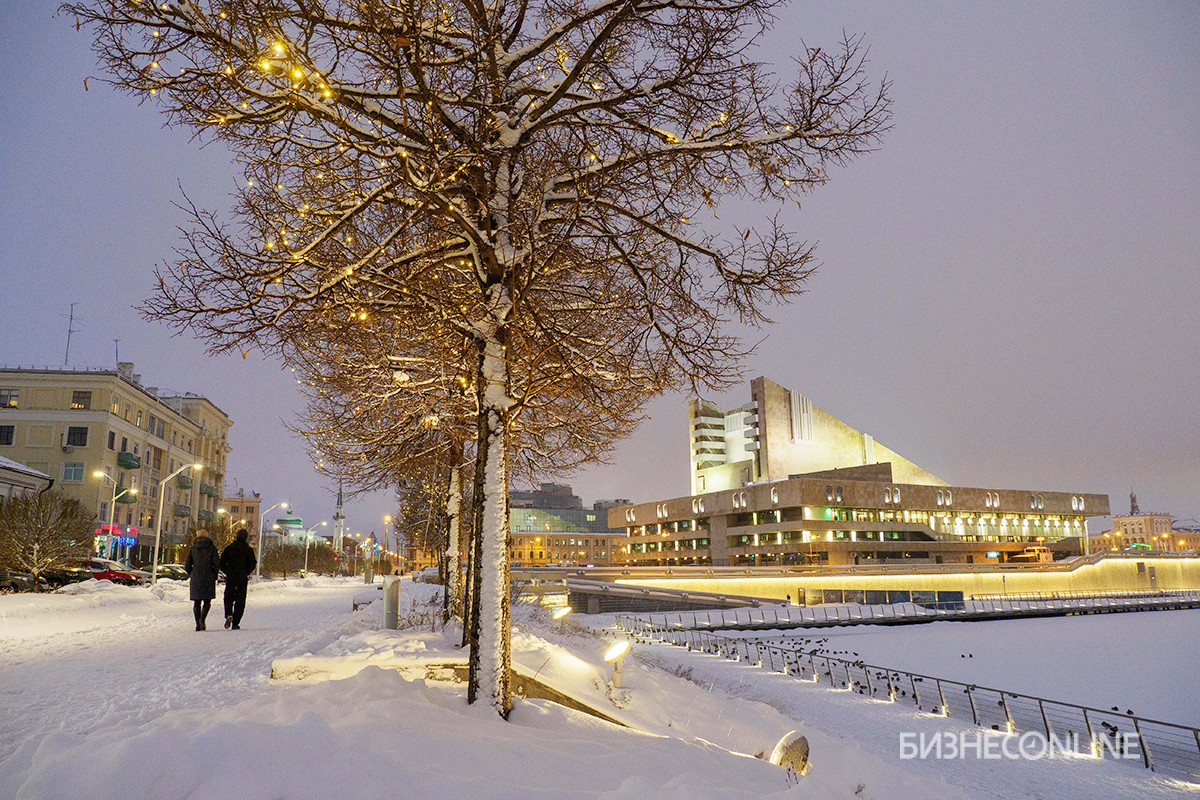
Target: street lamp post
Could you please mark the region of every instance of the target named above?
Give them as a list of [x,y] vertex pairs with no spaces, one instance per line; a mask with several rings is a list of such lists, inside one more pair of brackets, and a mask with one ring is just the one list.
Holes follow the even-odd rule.
[[93,476],[110,481],[113,485],[113,493],[110,505],[110,527],[108,535],[109,547],[108,556],[111,558],[115,553],[115,548],[112,547],[113,535],[115,528],[115,505],[118,498],[126,494],[137,495],[137,489],[133,486],[128,487],[117,493],[119,486],[116,480],[103,471],[94,471]]
[[186,464],[173,472],[158,483],[159,503],[158,515],[156,521],[155,543],[152,562],[151,585],[157,584],[157,570],[162,530],[165,494],[165,487],[167,483],[187,469],[202,470],[202,464],[197,463],[193,464]]
[[393,518],[389,515],[385,515],[384,520],[384,529],[383,550],[388,553],[388,528]]
[[285,500],[275,504],[259,514],[259,531],[257,544],[258,546],[256,570],[256,578],[261,578],[261,568],[264,548],[263,541],[263,526],[266,515],[275,508],[280,507],[287,509],[289,505]]
[[307,577],[308,567],[308,561],[309,543],[312,531],[321,526],[327,526],[328,522],[322,521],[318,525],[314,525],[305,532],[305,560],[304,571],[305,577]]

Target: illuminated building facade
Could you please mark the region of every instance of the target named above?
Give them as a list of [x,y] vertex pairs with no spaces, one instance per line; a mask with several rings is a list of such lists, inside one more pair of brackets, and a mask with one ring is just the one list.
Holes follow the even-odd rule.
[[[1037,560],[1080,551],[1087,545],[1085,517],[1109,514],[1107,495],[1037,490],[952,486],[814,406],[805,398],[759,377],[751,383],[753,403],[722,415],[719,429],[715,407],[696,400],[691,405],[693,495],[610,509],[609,525],[624,526],[629,535],[627,563],[647,565],[695,564],[732,565],[954,563],[996,563]],[[740,438],[727,436],[719,449],[697,432],[740,429]],[[732,417],[739,421],[730,427],[723,421]]]

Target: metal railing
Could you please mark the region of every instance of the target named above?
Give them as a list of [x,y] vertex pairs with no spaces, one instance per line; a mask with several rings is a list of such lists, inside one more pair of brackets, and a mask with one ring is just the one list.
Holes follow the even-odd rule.
[[909,602],[880,605],[769,606],[725,610],[671,612],[636,615],[618,615],[618,622],[624,619],[630,631],[658,627],[709,629],[744,627],[818,627],[877,622],[924,621],[1013,616],[1034,613],[1074,613],[1172,609],[1200,605],[1200,591],[1171,592],[1032,599],[988,598],[938,603],[917,603]]
[[[869,664],[803,650],[799,645],[723,636],[699,630],[660,626],[648,628],[624,629],[641,637],[653,638],[693,650],[753,664],[779,673],[861,695],[864,699],[909,704],[929,715],[965,721],[983,729],[1014,735],[1035,731],[1052,749],[1057,741],[1060,751],[1136,763],[1156,774],[1200,784],[1200,729],[1124,713],[1116,708],[1105,710]],[[619,626],[630,617],[618,617]]]
[[1097,590],[1075,590],[1071,591],[1037,592],[1002,593],[984,593],[971,595],[972,600],[996,600],[1000,599],[1021,600],[1080,599],[1114,597],[1128,597],[1133,598],[1156,597],[1176,597],[1196,594],[1195,590],[1115,590],[1111,591]]

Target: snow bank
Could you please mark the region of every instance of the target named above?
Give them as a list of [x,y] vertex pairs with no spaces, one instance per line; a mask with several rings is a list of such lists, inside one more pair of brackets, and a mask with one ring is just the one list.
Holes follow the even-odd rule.
[[809,797],[788,785],[785,772],[758,759],[735,755],[715,746],[634,732],[541,701],[518,703],[509,723],[499,720],[486,704],[467,707],[459,688],[404,680],[395,672],[369,666],[352,678],[296,688],[211,712],[174,712],[150,723],[96,737],[57,735],[29,742],[0,767],[0,796],[32,800],[59,800],[73,796],[93,800],[227,800],[232,797],[328,800],[334,796],[366,800],[403,797],[455,800],[478,797],[523,799],[607,798],[612,800]]

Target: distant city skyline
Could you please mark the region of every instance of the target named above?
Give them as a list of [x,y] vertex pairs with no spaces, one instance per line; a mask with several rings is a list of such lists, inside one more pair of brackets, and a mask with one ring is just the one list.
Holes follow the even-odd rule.
[[[815,243],[822,266],[804,295],[774,310],[775,326],[747,334],[761,345],[735,388],[702,395],[728,408],[749,401],[748,380],[761,375],[805,394],[815,403],[958,485],[1107,492],[1114,511],[1123,511],[1132,486],[1142,506],[1186,518],[1200,518],[1200,364],[1195,299],[1200,296],[1200,91],[1200,5],[1059,5],[853,4],[823,3],[788,6],[761,51],[783,80],[800,36],[810,45],[832,46],[843,33],[863,34],[871,48],[869,75],[891,79],[895,126],[876,152],[831,173],[829,185],[808,196],[803,209],[783,208],[781,219]],[[289,497],[306,524],[332,519],[337,486],[314,472],[300,440],[286,429],[304,407],[290,370],[258,352],[209,358],[196,340],[143,320],[134,308],[153,291],[152,266],[169,263],[179,239],[181,188],[198,205],[224,216],[241,171],[219,143],[200,149],[185,130],[166,128],[152,101],[141,106],[101,82],[87,32],[39,4],[17,4],[0,33],[0,62],[13,80],[0,124],[5,150],[0,207],[8,226],[0,245],[5,281],[0,301],[3,365],[62,364],[69,306],[76,302],[70,366],[116,367],[114,340],[148,385],[205,395],[232,417],[228,488],[260,492],[264,508]],[[641,427],[613,450],[609,464],[544,479],[570,484],[586,503],[620,496],[640,501],[688,494],[687,396],[654,400]],[[346,531],[383,534],[383,516],[395,510],[387,492],[346,499]],[[779,207],[719,208],[721,224],[743,224],[780,211]]]

